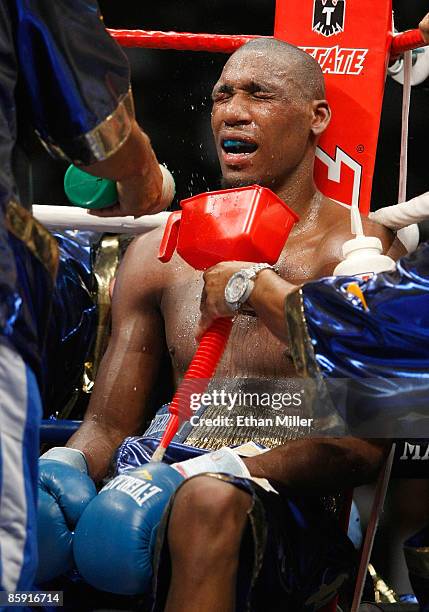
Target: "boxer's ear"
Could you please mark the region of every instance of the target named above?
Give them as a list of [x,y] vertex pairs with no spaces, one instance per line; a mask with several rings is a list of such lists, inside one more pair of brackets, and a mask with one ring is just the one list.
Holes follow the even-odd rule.
[[329,124],[331,116],[331,111],[328,102],[325,100],[314,100],[312,103],[312,109],[311,129],[312,133],[316,136],[320,136],[325,130]]

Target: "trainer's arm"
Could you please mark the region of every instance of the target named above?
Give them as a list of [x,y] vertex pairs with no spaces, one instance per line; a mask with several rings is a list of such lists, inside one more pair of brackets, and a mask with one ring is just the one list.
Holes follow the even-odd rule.
[[82,425],[66,445],[82,451],[87,459],[90,475],[97,481],[105,475],[115,450],[125,437],[137,433],[148,416],[145,409],[149,394],[156,379],[163,349],[164,330],[162,318],[158,308],[160,293],[161,264],[155,258],[157,235],[152,233],[134,241],[130,246],[121,265],[115,285],[112,303],[112,335],[106,352],[100,366],[91,400]]
[[[247,303],[252,307],[256,314],[274,335],[284,342],[287,342],[287,334],[284,315],[284,304],[286,296],[299,288],[297,286],[282,279],[273,270],[267,269],[258,273],[254,281],[254,288]],[[227,305],[224,298],[225,287],[230,277],[240,269],[251,267],[255,263],[247,262],[221,262],[204,272],[204,286],[201,304],[201,314],[196,333],[198,341],[214,320],[220,317],[232,317],[233,313]]]
[[[269,269],[259,273],[254,281],[255,285],[248,302],[256,314],[272,333],[283,342],[288,343],[288,334],[285,322],[285,299],[291,293],[297,291],[300,287],[283,279]],[[206,331],[216,318],[234,316],[224,300],[224,289],[230,277],[237,271],[255,265],[248,262],[222,262],[204,272],[204,284],[201,306],[201,315],[196,333],[197,339],[201,339],[202,335]],[[326,237],[320,246],[320,252],[324,254],[319,268],[315,276],[319,278],[332,275],[336,266],[342,259],[342,246],[345,241],[353,238],[352,234],[344,230],[342,221]],[[406,254],[406,249],[391,230],[366,218],[362,218],[364,230],[367,235],[378,237],[382,243],[384,253],[388,253],[391,258],[395,260]]]
[[419,24],[419,28],[422,35],[426,43],[429,44],[429,13],[424,17]]
[[115,216],[130,215],[139,216],[146,213],[151,214],[159,212],[163,209],[161,198],[163,180],[159,165],[148,136],[141,129],[134,118],[131,125],[130,133],[124,143],[111,156],[104,160],[96,162],[88,166],[81,166],[84,170],[92,175],[117,181],[117,186],[119,203],[104,210],[91,212],[97,216]]
[[389,445],[388,441],[378,442],[349,437],[339,439],[335,438],[317,439],[310,438],[292,441],[275,449],[254,457],[243,459],[252,476],[274,480],[287,486],[297,491],[328,494],[342,489],[348,489],[370,482],[375,479],[386,455]]

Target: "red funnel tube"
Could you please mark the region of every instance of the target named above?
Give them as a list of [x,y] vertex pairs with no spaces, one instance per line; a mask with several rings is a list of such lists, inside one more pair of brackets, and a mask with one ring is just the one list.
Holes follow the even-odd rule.
[[194,393],[200,394],[204,392],[215,371],[224,351],[232,327],[233,319],[227,318],[220,318],[215,321],[203,336],[188,369],[175,394],[169,407],[170,417],[159,446],[152,457],[152,461],[161,461],[168,446],[177,432],[180,422],[190,418],[190,396]]

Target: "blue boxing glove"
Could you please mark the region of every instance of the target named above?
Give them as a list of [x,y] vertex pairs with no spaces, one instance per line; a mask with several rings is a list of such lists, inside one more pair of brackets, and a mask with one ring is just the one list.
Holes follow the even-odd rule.
[[136,468],[116,477],[103,488],[95,499],[88,505],[76,528],[73,546],[76,565],[83,578],[90,584],[99,589],[119,594],[131,595],[146,592],[152,577],[152,562],[158,526],[165,509],[172,495],[185,478],[208,472],[224,472],[248,478],[249,473],[242,460],[230,448],[223,448],[218,451],[200,456],[171,466],[161,463],[149,463],[142,467]]
[[72,544],[75,527],[82,513],[88,504],[96,495],[95,485],[89,476],[85,457],[83,453],[75,449],[63,447],[58,447],[50,450],[39,459],[38,506],[38,515],[37,519],[38,537],[39,563],[36,578],[36,584],[41,584],[62,574],[74,566]]
[[75,562],[80,573],[88,583],[99,589],[119,594],[134,594],[144,592],[149,585],[152,575],[152,561],[157,529],[169,499],[184,479],[174,468],[162,463],[150,463],[142,467],[136,468],[111,480],[91,502],[84,512],[77,526],[73,543]]

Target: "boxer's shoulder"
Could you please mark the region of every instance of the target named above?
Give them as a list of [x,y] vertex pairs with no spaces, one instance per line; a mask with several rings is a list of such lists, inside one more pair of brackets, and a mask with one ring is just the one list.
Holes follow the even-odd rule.
[[[351,230],[351,222],[350,207],[325,197],[320,217],[321,226],[325,229],[322,239],[323,243],[332,245],[337,244],[341,246],[344,241],[352,239],[354,236]],[[371,220],[365,215],[361,215],[362,222],[364,233],[368,236],[374,236],[379,238],[382,242],[384,249],[391,246],[395,237],[393,232],[384,226]]]
[[173,276],[184,263],[175,253],[169,263],[162,263],[158,258],[158,253],[164,229],[162,226],[135,238],[129,246],[120,267],[117,282],[118,287],[122,286],[121,296],[124,292],[145,298],[152,295],[156,296],[156,303],[160,303],[161,297],[165,288],[170,286]]
[[173,275],[177,275],[177,273],[190,268],[175,251],[169,262],[163,263],[158,259],[159,250],[165,227],[161,226],[148,233],[135,238],[129,247],[127,255],[131,262],[144,271],[146,275],[151,272],[160,275],[167,281]]

